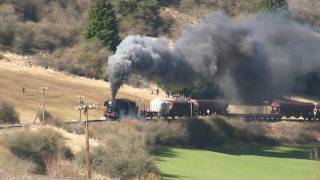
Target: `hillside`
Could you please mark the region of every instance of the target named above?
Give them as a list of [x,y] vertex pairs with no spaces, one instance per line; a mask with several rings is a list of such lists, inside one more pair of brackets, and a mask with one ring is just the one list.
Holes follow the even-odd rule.
[[[105,99],[111,99],[109,84],[101,80],[95,80],[71,75],[55,71],[51,69],[47,70],[41,67],[28,67],[22,57],[9,55],[15,62],[9,62],[5,60],[0,60],[0,72],[2,75],[0,78],[0,101],[6,101],[14,105],[20,115],[21,123],[29,123],[33,122],[37,110],[41,99],[41,94],[39,87],[45,86],[49,88],[47,92],[47,110],[52,116],[63,120],[74,120],[78,118],[79,113],[76,109],[78,95],[85,96],[84,102],[98,104],[98,110],[90,112],[90,118],[100,118],[103,114],[103,104]],[[150,94],[151,90],[147,89],[136,88],[128,86],[124,86],[120,91],[118,95],[119,98],[127,98],[139,102],[144,103],[156,97]],[[27,88],[23,97],[22,90],[23,87]]]

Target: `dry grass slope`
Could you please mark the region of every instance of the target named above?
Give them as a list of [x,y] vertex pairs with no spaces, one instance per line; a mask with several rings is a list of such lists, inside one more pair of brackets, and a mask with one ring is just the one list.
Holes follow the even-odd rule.
[[[101,80],[95,80],[74,76],[59,72],[34,66],[32,67],[28,67],[18,60],[11,62],[0,60],[0,72],[3,76],[0,76],[0,101],[6,101],[14,105],[19,113],[22,124],[32,123],[41,100],[41,94],[39,87],[44,86],[48,87],[47,96],[47,109],[53,117],[63,120],[74,120],[78,118],[78,112],[76,109],[77,102],[76,97],[79,95],[85,96],[85,101],[88,103],[94,103],[98,104],[98,110],[90,112],[90,118],[100,118],[103,113],[103,103],[105,99],[110,99],[111,93],[108,83]],[[125,86],[119,90],[118,98],[126,98],[145,104],[156,96],[150,94],[151,90],[146,88],[143,89]],[[22,88],[26,87],[25,96],[22,95]]]

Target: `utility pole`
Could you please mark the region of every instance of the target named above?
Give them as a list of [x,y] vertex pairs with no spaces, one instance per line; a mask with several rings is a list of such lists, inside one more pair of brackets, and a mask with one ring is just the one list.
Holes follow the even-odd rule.
[[45,97],[46,93],[45,95],[46,90],[48,90],[48,87],[40,87],[40,90],[42,90],[42,104],[43,106],[42,111],[42,115],[43,125],[45,125],[45,117],[46,103],[46,95]]
[[265,106],[265,114],[268,114],[268,105],[270,102],[271,101],[267,101],[267,100],[263,102]]
[[190,103],[190,117],[193,117],[193,104],[191,100]]
[[86,97],[84,96],[77,96],[78,102],[79,117],[79,122],[83,121],[82,120],[82,108],[80,107],[84,106],[84,101],[82,100]]
[[83,102],[81,105],[80,103],[78,108],[81,112],[83,109],[86,116],[85,126],[86,142],[86,158],[87,174],[87,179],[90,180],[91,178],[91,167],[90,156],[90,152],[89,135],[89,110],[92,109],[97,109],[97,105],[85,105]]
[[85,128],[86,130],[85,129],[86,137],[86,157],[87,173],[87,179],[90,180],[91,178],[91,170],[90,155],[89,134],[88,119],[88,115],[89,113],[87,108],[87,106],[85,110],[86,116]]
[[141,111],[140,106],[141,105],[140,100],[142,99],[138,98],[138,108],[137,117],[139,121],[140,119],[140,109]]
[[267,101],[267,100],[263,102],[265,106],[265,116],[266,126],[268,126],[268,117],[267,119],[268,115],[268,105],[270,102],[271,101]]

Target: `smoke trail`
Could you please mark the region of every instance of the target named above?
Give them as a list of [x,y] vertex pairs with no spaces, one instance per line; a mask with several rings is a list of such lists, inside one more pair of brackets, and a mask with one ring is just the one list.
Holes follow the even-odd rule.
[[186,29],[175,44],[175,48],[171,50],[167,48],[165,38],[156,39],[140,36],[128,36],[118,47],[116,53],[109,58],[108,65],[108,73],[114,96],[121,85],[126,82],[131,73],[136,73],[160,83],[187,85],[196,81],[209,82],[216,84],[229,100],[249,102],[260,101],[274,97],[283,93],[287,93],[294,89],[305,88],[305,82],[299,82],[295,80],[311,72],[319,72],[320,62],[320,37],[311,27],[300,24],[288,18],[278,18],[271,16],[241,19],[236,21],[221,13],[215,13],[202,20],[201,24]]
[[108,77],[112,87],[112,97],[114,98],[120,86],[128,80],[130,74],[134,73],[139,74],[145,78],[156,82],[161,83],[185,86],[193,81],[197,76],[189,65],[184,62],[177,53],[167,48],[167,41],[163,38],[158,39],[149,37],[137,36],[129,36],[125,39],[124,39],[118,47],[116,53],[108,58]]
[[190,63],[196,72],[201,75],[203,80],[215,82],[229,99],[239,101],[243,99],[246,101],[250,100],[261,101],[270,97],[274,92],[272,81],[273,77],[270,71],[270,67],[267,61],[268,57],[265,52],[263,44],[254,36],[253,29],[248,26],[235,22],[230,18],[221,13],[215,13],[205,18],[198,26],[186,29],[177,41],[174,48],[183,55],[186,62]]

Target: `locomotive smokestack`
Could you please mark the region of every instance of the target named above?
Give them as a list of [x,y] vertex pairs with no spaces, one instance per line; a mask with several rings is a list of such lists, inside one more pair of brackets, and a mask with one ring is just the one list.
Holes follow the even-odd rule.
[[108,62],[108,76],[111,84],[113,99],[122,84],[126,82],[131,74],[139,74],[147,79],[161,84],[182,85],[189,85],[195,82],[206,82],[215,84],[220,91],[230,100],[250,102],[255,101],[261,101],[289,92],[293,89],[304,89],[307,82],[300,77],[312,72],[320,73],[320,50],[320,38],[315,27],[307,26],[287,17],[280,18],[273,14],[240,19],[236,21],[222,13],[214,13],[205,18],[198,25],[185,29],[181,37],[175,42],[173,50],[167,47],[167,41],[163,38],[158,39],[142,36],[129,36],[122,41],[114,55],[110,56]]

